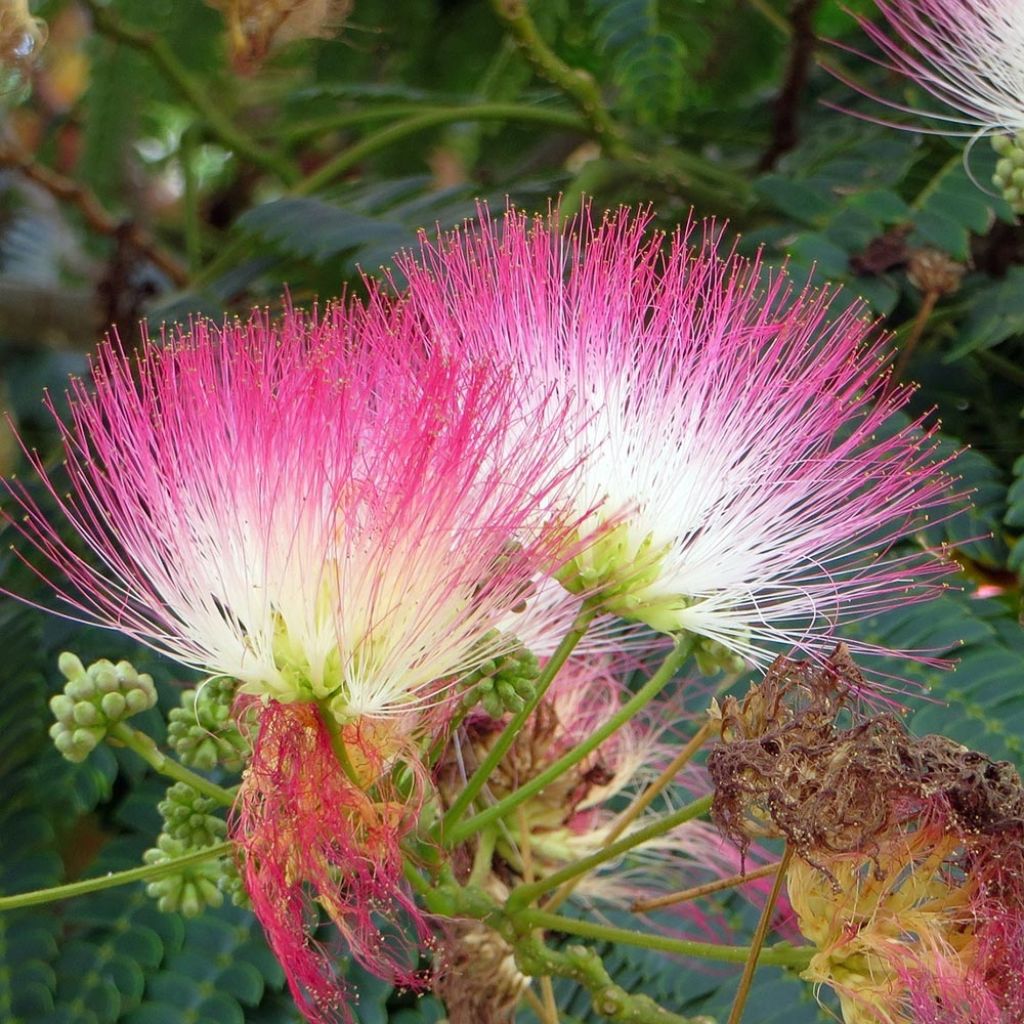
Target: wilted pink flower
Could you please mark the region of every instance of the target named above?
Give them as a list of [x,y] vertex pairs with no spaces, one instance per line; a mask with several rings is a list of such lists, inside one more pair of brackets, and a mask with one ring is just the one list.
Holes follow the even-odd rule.
[[[496,848],[505,872],[522,872],[527,855],[538,878],[604,849],[610,842],[621,811],[663,772],[684,742],[679,726],[690,719],[675,699],[661,699],[621,727],[584,760],[523,804],[516,824],[526,827],[526,836],[515,826],[497,836]],[[571,657],[488,782],[490,794],[497,799],[529,781],[604,725],[621,707],[628,690],[624,681],[633,665],[628,655]],[[647,842],[580,879],[575,891],[583,898],[621,907],[693,884],[738,873],[742,865],[741,856],[706,822],[694,820]],[[653,806],[619,833],[626,836],[646,826],[675,801],[693,799],[711,787],[704,771],[691,767],[682,771]],[[470,764],[482,758],[505,723],[473,712],[466,723],[462,759]],[[441,771],[441,795],[456,795],[461,776],[454,758]],[[685,904],[677,915],[704,929],[710,924],[695,904]],[[763,851],[757,850],[747,861],[755,867]],[[524,855],[523,846],[528,840],[531,849]],[[691,695],[696,683],[685,687]]]
[[665,632],[697,634],[759,663],[773,643],[820,650],[836,624],[925,597],[948,568],[935,555],[891,550],[945,503],[948,483],[936,470],[935,441],[919,422],[900,427],[890,417],[907,402],[909,389],[891,386],[883,370],[887,349],[857,308],[841,311],[829,291],[795,290],[787,277],[724,247],[714,224],[677,232],[664,252],[662,237],[646,234],[650,216],[623,211],[596,225],[586,216],[566,231],[552,217],[532,219],[510,210],[499,224],[482,211],[481,224],[423,244],[419,255],[400,258],[398,266],[409,282],[406,311],[437,345],[509,364],[526,395],[551,395],[574,415],[579,426],[565,450],[565,468],[579,484],[574,516],[587,516],[580,532],[603,531],[558,576],[571,590],[603,592],[607,608]]
[[439,682],[468,672],[506,641],[494,630],[538,572],[558,558],[571,529],[561,428],[527,431],[522,420],[529,414],[507,374],[453,355],[417,355],[416,339],[388,323],[336,305],[319,321],[289,310],[279,325],[261,317],[219,329],[202,320],[162,345],[148,340],[134,359],[109,342],[102,347],[88,383],[73,383],[69,421],[60,423],[70,490],[51,482],[38,455],[29,456],[54,501],[90,550],[88,558],[68,542],[19,481],[6,481],[23,515],[11,520],[48,563],[41,569],[68,606],[88,620],[119,630],[200,671],[237,678],[244,693],[288,701],[324,701],[338,720],[399,712],[435,699]]
[[998,133],[1011,135],[1024,130],[1024,8],[1018,0],[875,0],[878,7],[891,26],[892,34],[865,18],[858,19],[868,35],[882,52],[884,66],[913,80],[945,106],[939,111],[914,109],[885,98],[873,97],[900,111],[925,117],[940,124],[937,130],[947,134],[977,135]]
[[[675,699],[659,699],[615,733],[579,766],[587,785],[578,790],[574,806],[558,828],[547,822],[548,833],[536,837],[541,855],[547,849],[554,858],[551,869],[605,849],[622,811],[662,774],[689,737],[682,725],[693,720]],[[693,885],[736,874],[764,863],[765,851],[760,846],[748,851],[746,859],[707,822],[695,819],[641,845],[592,874],[583,877],[576,890],[582,897],[624,906]],[[589,737],[619,710],[629,693],[624,681],[629,658],[592,657],[571,659],[554,682],[546,702],[559,725],[546,754],[552,761]],[[661,798],[621,833],[624,837],[647,826],[675,802],[694,800],[711,789],[705,769],[690,764],[678,774]],[[726,931],[700,904],[682,903],[670,912],[680,921],[721,937]],[[771,880],[747,883],[741,890],[750,896],[771,886]],[[695,680],[681,686],[691,699],[701,683]],[[543,805],[546,795],[540,794],[533,804]]]
[[[342,738],[358,779],[352,780],[340,772],[327,727],[314,704],[271,702],[260,714],[259,731],[232,818],[231,835],[243,853],[243,876],[256,914],[285,973],[297,1005],[314,1024],[354,1018],[346,1006],[349,993],[338,983],[334,961],[347,949],[365,968],[397,985],[418,986],[424,981],[416,969],[420,947],[430,935],[425,919],[404,887],[401,839],[413,827],[423,799],[424,778],[414,758],[405,758],[407,786],[401,794],[386,773],[389,765],[382,755],[385,740],[370,722],[347,725]],[[312,936],[322,910],[335,925],[346,946],[339,949],[322,946]]]

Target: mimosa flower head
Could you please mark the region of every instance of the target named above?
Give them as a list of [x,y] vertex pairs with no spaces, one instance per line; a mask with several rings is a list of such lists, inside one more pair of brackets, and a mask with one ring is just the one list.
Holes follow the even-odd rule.
[[667,633],[693,633],[759,663],[773,644],[821,650],[836,624],[926,596],[947,568],[935,555],[899,553],[892,548],[945,503],[948,483],[937,471],[933,439],[918,423],[898,426],[890,418],[908,400],[908,388],[890,387],[883,369],[887,349],[858,311],[834,308],[832,293],[795,289],[787,276],[729,250],[715,224],[692,225],[667,240],[647,232],[650,216],[622,211],[595,225],[587,215],[567,227],[511,210],[497,223],[482,209],[480,224],[445,236],[398,260],[407,282],[406,308],[436,345],[508,364],[527,395],[554,394],[580,424],[564,463],[579,484],[577,514],[598,537],[558,574],[566,586],[581,593],[600,591],[608,609]]
[[897,110],[922,117],[936,124],[936,132],[974,136],[994,134],[1013,135],[1024,131],[1024,7],[1016,0],[876,0],[877,6],[891,28],[891,32],[865,18],[859,19],[863,29],[882,52],[884,65],[912,80],[942,103],[941,110],[916,110],[883,97],[872,97]]
[[[521,805],[517,826],[497,838],[496,856],[503,864],[501,878],[523,871],[527,860],[538,878],[608,847],[620,811],[668,766],[684,741],[676,735],[676,726],[687,717],[674,699],[662,699],[612,734],[592,753]],[[568,661],[488,782],[489,794],[498,800],[536,776],[607,723],[621,707],[629,692],[624,680],[635,666],[629,656],[621,654],[577,656]],[[581,878],[574,891],[587,900],[623,907],[699,880],[729,875],[740,870],[739,858],[704,821],[691,821],[642,844],[628,854]],[[467,719],[460,738],[460,757],[450,754],[443,762],[439,778],[443,799],[456,796],[461,778],[460,762],[469,767],[484,757],[505,723],[476,712]],[[696,768],[677,777],[652,807],[616,835],[628,835],[646,826],[684,792],[687,801],[708,788],[707,778]],[[680,915],[704,928],[706,920],[690,903]]]
[[283,701],[318,701],[340,721],[397,713],[438,700],[438,682],[464,675],[505,641],[495,628],[541,568],[557,560],[572,529],[565,518],[567,473],[556,412],[545,413],[551,430],[526,432],[521,420],[528,415],[510,375],[459,355],[425,354],[393,324],[352,307],[333,306],[319,319],[288,310],[279,324],[259,315],[218,328],[203,320],[160,344],[146,339],[135,358],[110,341],[101,348],[89,381],[72,384],[68,421],[60,423],[69,488],[62,494],[35,454],[29,459],[88,551],[68,543],[19,480],[6,481],[20,512],[10,518],[42,556],[40,569],[75,615],[121,631],[202,672],[240,679],[242,693]]

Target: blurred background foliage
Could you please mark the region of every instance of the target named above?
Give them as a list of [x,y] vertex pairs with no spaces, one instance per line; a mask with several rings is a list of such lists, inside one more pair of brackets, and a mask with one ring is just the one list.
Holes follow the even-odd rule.
[[[111,324],[130,346],[142,316],[154,323],[280,303],[284,285],[297,304],[355,289],[422,229],[458,224],[481,199],[543,210],[561,194],[563,210],[650,203],[665,228],[695,215],[726,219],[740,246],[862,300],[895,336],[894,373],[920,382],[913,411],[936,410],[951,448],[973,509],[921,539],[946,544],[965,569],[957,587],[937,601],[857,624],[857,634],[879,644],[956,657],[955,672],[884,662],[879,669],[921,684],[924,692],[906,699],[915,731],[941,731],[996,756],[1024,765],[1024,654],[1017,575],[1024,569],[1024,234],[1012,211],[989,187],[995,159],[984,145],[895,130],[832,109],[880,112],[847,83],[914,104],[914,89],[838,45],[866,47],[849,9],[870,15],[871,0],[494,0],[42,0],[0,0],[0,402],[29,444],[52,445],[40,396],[49,387],[59,403],[68,372],[83,371],[89,349]],[[275,1024],[298,1019],[258,929],[245,911],[228,907],[188,922],[158,912],[141,886],[0,917],[0,1019],[15,1024]],[[0,609],[5,674],[0,724],[0,892],[10,893],[135,865],[160,828],[154,806],[164,787],[137,762],[104,748],[78,768],[61,761],[48,740],[46,698],[59,688],[55,656],[69,647],[88,657],[128,657],[157,677],[164,711],[177,704],[181,673],[125,642],[7,601]],[[605,951],[619,984],[654,995],[675,1011],[726,1012],[736,976],[625,948]],[[362,997],[354,1010],[362,1023],[428,1024],[442,1015],[435,1001],[394,992],[350,967]],[[761,1021],[812,1022],[822,1016],[808,987],[774,969],[762,972],[751,1002]],[[49,600],[9,553],[3,566],[7,586]],[[586,998],[560,985],[564,1022],[589,1020]],[[15,471],[20,455],[9,423],[0,438],[0,469]],[[748,926],[751,912],[728,900],[722,908]],[[153,710],[144,725],[159,740],[164,718]]]

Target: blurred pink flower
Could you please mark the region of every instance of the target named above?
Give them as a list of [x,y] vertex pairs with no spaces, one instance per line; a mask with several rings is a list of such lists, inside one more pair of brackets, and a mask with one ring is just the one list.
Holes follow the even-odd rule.
[[786,275],[724,247],[714,223],[678,230],[664,252],[662,236],[647,234],[650,216],[621,211],[596,225],[586,214],[568,228],[511,210],[497,224],[483,209],[480,222],[398,258],[407,283],[406,313],[437,346],[509,365],[523,393],[571,410],[577,424],[564,451],[564,469],[575,479],[581,532],[602,531],[558,576],[571,590],[603,592],[607,608],[664,632],[696,634],[760,664],[773,644],[822,651],[835,625],[929,596],[949,567],[935,554],[892,549],[927,521],[929,510],[947,515],[948,481],[939,473],[932,432],[891,418],[907,401],[911,389],[891,386],[884,369],[887,348],[857,306],[843,311],[830,291],[796,290]]
[[944,108],[938,111],[915,109],[882,97],[872,96],[891,108],[938,122],[941,133],[966,135],[1013,134],[1024,131],[1024,6],[1017,0],[874,0],[891,28],[891,33],[864,17],[858,19],[866,33],[882,52],[882,65],[912,80],[942,103]]

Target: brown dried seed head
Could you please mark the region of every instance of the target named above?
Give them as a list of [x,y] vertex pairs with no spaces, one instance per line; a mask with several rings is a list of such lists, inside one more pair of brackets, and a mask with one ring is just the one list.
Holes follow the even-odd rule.
[[935,248],[920,248],[912,252],[907,269],[908,280],[921,292],[948,295],[958,291],[967,267],[955,261],[943,251]]
[[941,814],[949,832],[968,838],[1019,833],[1024,827],[1024,788],[1010,764],[995,762],[942,736],[912,737],[895,715],[880,714],[840,729],[836,718],[863,687],[863,679],[843,648],[822,665],[778,659],[764,679],[742,702],[727,699],[722,708],[722,742],[709,756],[708,767],[715,786],[713,815],[720,829],[743,849],[753,835],[773,834],[786,837],[800,856],[823,870],[830,856],[854,852],[872,854],[890,834],[923,816]]

